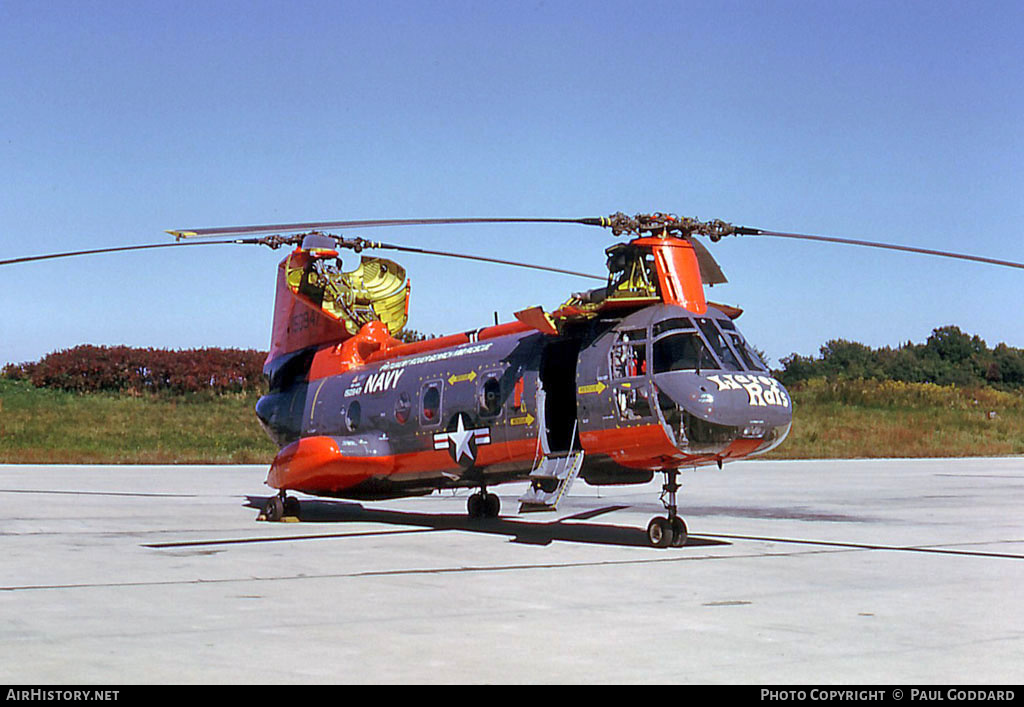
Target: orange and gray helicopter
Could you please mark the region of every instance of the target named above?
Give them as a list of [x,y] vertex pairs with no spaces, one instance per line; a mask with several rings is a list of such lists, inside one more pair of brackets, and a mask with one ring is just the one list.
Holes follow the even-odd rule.
[[[604,218],[566,219],[493,218],[342,221],[168,231],[177,242],[2,260],[0,265],[55,257],[185,245],[252,244],[293,247],[278,267],[271,345],[264,369],[270,389],[256,404],[257,419],[279,448],[265,482],[278,492],[267,500],[260,516],[270,521],[299,513],[299,500],[287,493],[368,500],[423,495],[449,488],[477,488],[467,501],[469,517],[492,518],[500,515],[499,497],[487,488],[504,482],[529,481],[519,512],[554,510],[577,477],[592,485],[646,484],[658,473],[665,475],[661,500],[667,513],[649,521],[647,536],[654,547],[683,546],[688,530],[677,508],[678,470],[743,459],[769,451],[784,440],[793,421],[790,397],[734,323],[741,309],[707,301],[704,286],[726,282],[719,266],[695,236],[764,235],[876,247],[1024,268],[1024,264],[898,245],[762,230],[659,213],[630,216],[620,213]],[[535,306],[515,313],[515,321],[409,343],[397,339],[407,322],[410,287],[404,268],[391,260],[363,255],[354,271],[343,271],[340,251],[388,250],[454,257],[594,277],[558,268],[331,235],[326,229],[470,223],[572,223],[606,228],[630,239],[608,247],[605,286],[573,294],[551,313]]]

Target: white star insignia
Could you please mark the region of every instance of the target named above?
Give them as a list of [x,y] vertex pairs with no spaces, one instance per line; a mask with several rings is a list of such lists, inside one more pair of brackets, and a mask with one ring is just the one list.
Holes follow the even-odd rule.
[[463,418],[460,414],[458,418],[457,427],[455,431],[448,433],[448,437],[450,441],[454,446],[453,456],[457,464],[460,463],[464,455],[469,457],[470,461],[475,461],[475,456],[470,444],[474,436],[474,431],[465,429],[463,422]]
[[447,449],[453,460],[462,466],[467,458],[470,465],[475,464],[476,448],[480,445],[490,443],[490,427],[470,428],[465,427],[467,419],[463,413],[458,413],[456,423],[456,429],[452,431],[435,433],[433,437],[435,450]]

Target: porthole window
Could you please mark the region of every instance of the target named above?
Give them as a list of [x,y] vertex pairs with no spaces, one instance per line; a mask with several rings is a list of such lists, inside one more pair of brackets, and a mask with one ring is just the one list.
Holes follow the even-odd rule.
[[480,391],[480,412],[482,416],[489,417],[496,417],[501,411],[502,406],[501,393],[501,387],[499,378],[495,376],[491,376],[485,379]]
[[404,392],[399,395],[395,405],[394,415],[396,422],[403,425],[409,421],[412,404],[409,395]]
[[345,417],[346,425],[349,431],[356,431],[361,423],[361,404],[357,401],[353,401],[348,407]]
[[438,381],[424,386],[421,393],[421,417],[424,424],[429,425],[434,425],[439,423],[440,419],[441,393],[441,385]]

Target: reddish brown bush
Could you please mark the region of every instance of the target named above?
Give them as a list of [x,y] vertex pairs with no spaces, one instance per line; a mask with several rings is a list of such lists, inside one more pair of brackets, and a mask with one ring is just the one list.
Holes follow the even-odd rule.
[[122,346],[113,347],[83,345],[51,353],[34,363],[6,366],[2,374],[9,378],[28,378],[36,387],[47,387],[82,392],[106,391],[140,393],[152,392],[177,394],[202,392],[223,393],[259,390],[263,384],[262,367],[266,353],[261,351],[216,348],[181,350],[141,349]]

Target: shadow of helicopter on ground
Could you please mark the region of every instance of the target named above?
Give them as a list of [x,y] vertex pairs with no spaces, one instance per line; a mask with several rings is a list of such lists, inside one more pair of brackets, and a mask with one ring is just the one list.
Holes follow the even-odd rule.
[[[456,531],[507,536],[514,543],[545,546],[557,541],[591,544],[650,548],[646,530],[641,528],[581,522],[628,507],[621,505],[614,505],[559,518],[550,522],[524,520],[506,517],[474,519],[465,514],[425,513],[367,508],[359,503],[348,501],[302,500],[298,520],[310,523],[376,523],[441,531]],[[718,546],[732,544],[726,541],[690,536],[683,547]],[[248,496],[246,506],[259,510],[264,507],[268,497]]]

